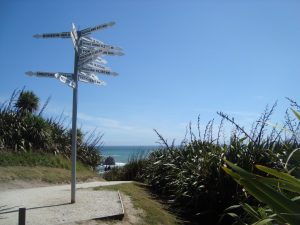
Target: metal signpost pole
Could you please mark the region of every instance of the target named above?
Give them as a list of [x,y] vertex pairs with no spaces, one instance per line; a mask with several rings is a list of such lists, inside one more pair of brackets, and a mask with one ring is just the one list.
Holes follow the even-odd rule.
[[76,168],[77,148],[77,109],[78,89],[78,53],[75,49],[74,69],[73,80],[75,84],[75,88],[73,88],[73,101],[72,120],[72,151],[71,155],[72,163],[71,182],[71,203],[75,203],[76,195]]

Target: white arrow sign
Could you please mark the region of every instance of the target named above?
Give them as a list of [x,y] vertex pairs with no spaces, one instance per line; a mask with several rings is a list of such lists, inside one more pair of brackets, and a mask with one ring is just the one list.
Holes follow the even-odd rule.
[[100,54],[96,54],[98,55],[92,55],[92,56],[82,60],[79,59],[78,66],[80,67],[85,65],[93,61],[97,61],[98,60],[106,62],[106,60],[99,58],[101,59],[97,58],[102,55]]
[[76,28],[74,24],[72,22],[72,27],[71,36],[74,48],[78,53],[78,48],[77,43],[78,37]]
[[105,82],[98,79],[91,78],[91,77],[80,74],[78,75],[79,81],[88,83],[92,83],[98,85],[105,86],[106,84]]
[[[94,48],[92,49],[81,48],[81,50],[82,56],[86,54],[91,53],[96,50],[98,50]],[[103,48],[103,50],[104,50],[104,49]]]
[[26,75],[33,76],[44,77],[53,78],[55,74],[56,73],[46,72],[35,72],[29,71],[25,73]]
[[[86,54],[91,52],[94,51],[98,50],[102,49],[101,50],[109,52],[114,53],[114,55],[123,55],[125,54],[120,51],[121,50],[116,50],[113,46],[105,45],[101,45],[101,47],[88,47],[80,45],[80,47],[82,51],[82,53]],[[111,53],[110,55],[112,55]]]
[[109,68],[97,63],[89,62],[91,63],[86,64],[85,66],[92,68],[101,69],[110,70],[110,68]]
[[79,56],[79,60],[82,61],[80,60],[85,60],[91,57],[95,57],[93,56],[97,57],[102,54],[103,54],[104,51],[100,49],[101,50],[95,50],[91,52],[83,54],[84,55]]
[[[33,76],[43,77],[54,78],[56,73],[52,72],[43,72],[39,71],[35,72],[29,71],[25,73],[26,75]],[[58,72],[59,74],[69,78],[71,77],[71,79],[73,74],[71,73],[66,73]]]
[[75,82],[74,81],[70,79],[65,76],[62,75],[58,73],[55,74],[55,78],[56,78],[63,83],[66,84],[72,88],[75,88],[76,86]]
[[98,76],[93,73],[89,72],[85,72],[81,71],[80,74],[81,75],[87,76],[93,79],[98,80],[99,80]]
[[116,55],[120,56],[124,55],[123,53],[119,52],[110,51],[101,49],[98,49],[93,51],[80,56],[79,59],[82,60],[83,60],[91,56],[100,54],[109,55]]
[[78,40],[77,30],[73,22],[72,25],[72,32],[76,41]]
[[100,57],[97,57],[95,60],[96,63],[105,64],[107,64],[107,61],[104,59]]
[[111,70],[100,69],[86,68],[84,67],[79,69],[84,72],[95,72],[104,74],[108,75],[117,76],[118,74],[118,73],[110,71]]
[[[52,33],[36,34],[32,36],[35,38],[71,38],[71,33],[69,32],[62,32],[58,33]],[[86,36],[95,31],[110,27],[114,25],[116,23],[114,22],[108,22],[110,23],[102,24],[97,26],[84,29],[80,31],[78,32],[80,32],[82,36]]]
[[53,33],[37,34],[33,35],[34,38],[70,38],[71,36],[70,37],[70,32],[62,32],[60,33]]
[[81,40],[81,44],[85,47],[96,47],[104,49],[111,50],[121,51],[122,49],[120,47],[109,45],[104,44],[104,43],[91,38],[90,39],[84,38],[86,39]]
[[78,48],[75,37],[74,36],[73,32],[71,32],[71,36],[73,44],[74,49],[78,52]]
[[110,22],[108,23],[103,24],[93,27],[87,28],[85,29],[80,31],[82,36],[84,36],[88,35],[93,32],[99,30],[110,27],[116,24],[114,23],[116,22]]
[[[80,59],[83,60],[85,60],[91,57],[98,56],[96,57],[103,55],[119,55],[117,56],[123,55],[123,53],[118,51],[109,50],[107,49],[95,48],[89,49],[80,47],[81,49]],[[106,60],[105,62],[107,62]],[[98,51],[99,50],[101,51]]]

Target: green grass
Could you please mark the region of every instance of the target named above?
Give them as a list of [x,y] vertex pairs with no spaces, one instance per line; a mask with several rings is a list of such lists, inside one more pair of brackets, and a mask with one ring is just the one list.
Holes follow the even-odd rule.
[[[0,183],[8,182],[14,180],[32,181],[36,180],[37,181],[41,181],[49,183],[69,183],[71,178],[71,171],[66,169],[60,168],[43,167],[39,166],[37,167],[11,166],[1,167],[0,165]],[[77,170],[77,181],[85,181],[89,179],[97,179],[102,180],[99,175],[98,175],[92,171],[87,169],[83,170]]]
[[[27,181],[36,180],[51,183],[67,183],[70,181],[71,171],[71,161],[68,159],[60,155],[55,155],[42,153],[28,152],[19,153],[5,152],[0,152],[0,182],[15,180],[23,180]],[[80,162],[77,161],[77,180],[84,181],[92,178],[101,179],[100,176],[85,166]]]
[[[63,168],[68,170],[71,169],[71,164],[70,159],[66,158],[61,155],[57,155],[42,153],[33,152],[29,152],[15,153],[6,151],[4,152],[0,152],[0,166],[27,166],[31,167],[36,166],[40,166],[58,168]],[[77,162],[77,168],[80,172],[80,170],[85,170],[87,169],[81,162]]]
[[143,223],[141,224],[148,225],[155,225],[159,224],[170,225],[183,224],[175,215],[168,211],[166,206],[161,203],[153,198],[149,193],[147,189],[147,186],[139,183],[126,183],[128,184],[113,185],[115,186],[98,187],[94,189],[99,190],[113,190],[117,191],[118,190],[124,194],[130,196],[134,207],[142,209],[146,213],[143,215]]

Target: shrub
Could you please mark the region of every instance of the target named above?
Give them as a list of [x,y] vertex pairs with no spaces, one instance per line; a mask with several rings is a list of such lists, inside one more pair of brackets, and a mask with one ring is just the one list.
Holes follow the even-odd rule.
[[103,178],[110,181],[114,180],[131,181],[136,181],[143,182],[144,180],[144,173],[146,168],[146,164],[148,163],[147,155],[142,151],[132,154],[129,158],[128,163],[121,167],[114,167],[110,170],[104,173]]
[[[228,214],[237,220],[235,221],[245,225],[249,222],[271,225],[274,223],[279,224],[289,224],[293,225],[300,224],[300,219],[299,215],[300,209],[300,205],[298,201],[300,192],[300,180],[291,174],[295,174],[299,175],[299,157],[294,157],[296,152],[298,152],[299,148],[295,148],[289,155],[286,161],[284,169],[280,171],[260,165],[256,165],[256,168],[269,176],[265,176],[257,175],[249,172],[230,162],[225,159],[224,160],[229,167],[223,165],[223,170],[231,176],[235,181],[246,189],[246,191],[260,202],[266,205],[263,207],[251,206],[241,202],[237,207],[241,206],[244,211],[248,213],[248,217],[243,213],[238,213],[238,214],[231,212]],[[299,134],[299,130],[290,128],[294,137],[297,138]],[[291,161],[292,156],[295,158],[296,163],[291,163],[291,170],[288,169],[288,165]],[[294,110],[293,112],[300,122],[300,113]],[[253,208],[253,207],[259,209],[257,213]],[[232,206],[231,209],[237,208],[236,206]]]
[[[9,101],[3,103],[0,107],[0,149],[16,153],[31,151],[57,155],[58,154],[62,155],[67,158],[71,158],[71,132],[69,128],[65,126],[62,117],[56,118],[50,118],[46,119],[41,116],[42,112],[50,100],[48,99],[38,115],[31,113],[37,111],[38,103],[38,97],[32,92],[22,90],[20,91],[14,91]],[[78,128],[77,135],[77,155],[79,160],[86,165],[95,170],[97,166],[101,164],[101,157],[99,147],[101,145],[102,135],[96,134],[95,131],[85,134]]]
[[125,180],[124,177],[124,168],[120,167],[112,167],[111,169],[103,174],[103,178],[108,181],[121,181]]
[[[295,123],[291,120],[288,111],[286,114],[286,124],[278,131],[275,127],[268,131],[268,122],[274,110],[275,104],[270,108],[267,107],[258,120],[253,124],[250,132],[248,133],[231,118],[223,113],[218,113],[222,118],[217,134],[216,138],[213,137],[213,120],[208,123],[205,129],[203,136],[200,135],[200,120],[198,117],[198,137],[193,133],[190,124],[189,131],[190,140],[184,139],[180,146],[175,146],[173,142],[170,146],[165,139],[157,132],[162,144],[161,148],[149,154],[146,158],[134,161],[121,168],[116,168],[105,174],[105,178],[109,180],[124,179],[140,180],[149,184],[153,192],[170,203],[173,209],[177,210],[190,220],[196,221],[200,224],[216,224],[226,208],[242,202],[245,207],[249,205],[259,206],[259,202],[253,198],[246,195],[242,188],[227,175],[222,169],[224,163],[222,159],[225,157],[230,161],[241,167],[246,169],[251,172],[262,174],[254,165],[258,164],[277,169],[283,169],[285,165],[283,162],[287,160],[289,155],[294,149],[299,147],[299,135],[295,135],[300,129],[299,123]],[[222,127],[225,120],[229,121],[235,128],[232,133],[229,142],[220,144],[220,136]],[[229,217],[224,217],[221,224],[230,224],[234,221]],[[262,219],[266,216],[260,207],[258,208]],[[285,132],[287,127],[291,127],[294,132]],[[290,163],[295,166],[297,162],[291,159]]]
[[[212,121],[210,121],[206,127],[203,138],[200,135],[200,129],[198,139],[193,133],[190,127],[190,140],[184,140],[180,146],[169,145],[160,134],[158,134],[164,147],[159,150],[154,152],[149,155],[147,165],[144,171],[146,181],[155,193],[172,203],[172,205],[190,219],[197,220],[201,224],[214,224],[218,222],[218,217],[227,207],[240,202],[247,202],[253,204],[257,204],[256,200],[252,198],[247,198],[241,187],[228,177],[221,168],[223,164],[222,158],[226,156],[227,159],[252,172],[258,172],[254,164],[259,164],[270,167],[280,169],[284,167],[283,161],[287,158],[287,154],[293,150],[295,146],[299,146],[298,141],[294,135],[281,135],[281,131],[276,133],[273,129],[267,132],[267,123],[273,111],[275,106],[267,109],[253,126],[252,132],[248,133],[225,114],[219,113],[224,119],[230,122],[234,125],[235,129],[228,144],[219,144],[219,137],[220,131],[223,121],[219,127],[218,137],[214,139],[213,134]],[[223,224],[230,223],[230,219],[228,218],[223,220]]]

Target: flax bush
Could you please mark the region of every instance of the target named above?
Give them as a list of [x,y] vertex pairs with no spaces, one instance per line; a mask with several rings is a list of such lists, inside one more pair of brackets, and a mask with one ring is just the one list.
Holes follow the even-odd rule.
[[[230,161],[252,172],[258,172],[254,164],[258,164],[277,169],[282,169],[289,153],[297,146],[299,147],[298,139],[292,134],[284,133],[285,127],[278,131],[272,128],[268,130],[267,124],[274,110],[275,106],[267,108],[258,120],[252,125],[252,130],[248,133],[232,119],[223,113],[219,113],[220,116],[234,125],[234,130],[228,143],[220,144],[220,131],[223,121],[219,127],[218,136],[213,139],[213,121],[209,122],[202,137],[194,135],[190,128],[189,134],[190,140],[184,140],[180,146],[170,145],[158,134],[163,145],[161,149],[150,154],[145,168],[143,173],[145,181],[149,184],[155,193],[165,199],[176,209],[186,217],[201,224],[216,224],[220,216],[227,207],[242,202],[247,202],[253,204],[259,204],[254,198],[247,197],[241,186],[234,182],[222,169],[223,163],[222,158],[226,157]],[[228,217],[222,219],[222,224],[231,224],[233,221]],[[299,129],[297,123],[294,128]]]
[[[27,92],[23,90],[15,90],[8,101],[4,102],[0,107],[0,151],[12,152],[17,153],[29,151],[61,155],[69,159],[71,155],[71,133],[70,128],[65,125],[65,121],[62,116],[55,118],[46,118],[42,117],[42,113],[49,101],[49,98],[38,114],[32,113],[37,111],[38,99],[33,92]],[[99,146],[101,146],[102,135],[95,132],[96,131],[85,134],[78,128],[77,135],[77,141],[78,149],[77,156],[80,161],[94,170],[101,162],[101,156],[99,150]],[[28,100],[33,99],[33,102],[29,100],[30,106],[25,106]]]
[[[187,219],[192,221],[196,224],[206,225],[221,224],[230,224],[240,222],[233,219],[227,213],[224,217],[224,210],[231,206],[241,203],[246,207],[253,204],[259,211],[261,218],[265,216],[259,202],[254,198],[246,194],[242,186],[239,186],[231,177],[226,174],[222,168],[224,164],[223,157],[248,171],[263,174],[254,166],[258,164],[279,170],[284,168],[289,155],[295,148],[299,148],[299,136],[295,135],[300,129],[300,125],[290,117],[288,110],[285,117],[286,121],[284,125],[279,128],[275,126],[269,126],[269,121],[271,116],[274,111],[276,104],[271,107],[267,107],[260,117],[254,123],[249,133],[232,118],[221,112],[218,113],[222,119],[218,127],[216,132],[214,132],[214,120],[208,122],[202,136],[200,128],[200,120],[198,117],[198,135],[194,134],[190,125],[187,132],[187,138],[179,145],[170,144],[156,131],[161,143],[161,148],[150,153],[147,157],[140,160],[128,163],[126,167],[114,169],[106,174],[107,180],[122,179],[128,174],[133,174],[127,179],[134,179],[139,176],[139,181],[143,181],[149,185],[154,194],[168,202],[172,208],[178,212]],[[226,121],[233,125],[233,130],[228,142],[221,141],[223,125]],[[297,160],[291,159],[289,161],[291,165],[297,164]],[[297,168],[292,171],[297,174]]]
[[[258,170],[263,172],[261,176],[247,171],[225,159],[226,164],[223,166],[223,170],[227,173],[239,184],[244,187],[247,192],[248,193],[260,202],[260,204],[251,206],[242,202],[237,205],[228,208],[223,215],[231,215],[235,220],[235,222],[243,225],[252,224],[264,224],[268,225],[279,224],[288,224],[295,225],[300,224],[300,208],[299,199],[300,189],[299,168],[300,158],[298,153],[300,149],[298,145],[289,155],[285,162],[285,166],[279,171],[272,168],[259,165],[255,165]],[[299,111],[292,109],[293,112],[299,123],[294,123],[296,126],[290,126],[291,122],[289,119],[289,131],[293,138],[292,146],[294,146],[297,141],[300,137],[299,127],[300,115]],[[300,107],[294,102],[292,102],[294,107],[300,110]],[[242,211],[235,212],[233,211],[238,208],[244,209]]]

